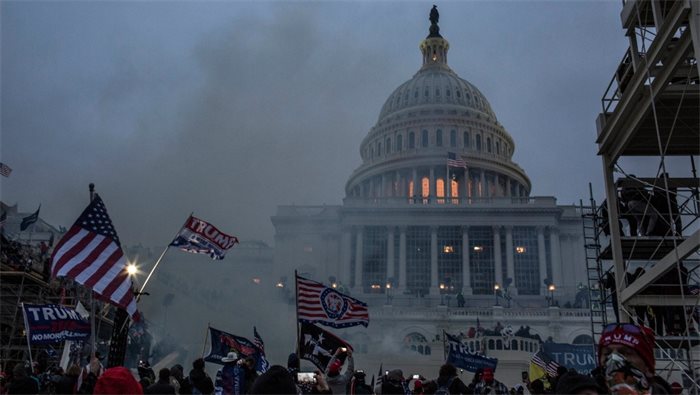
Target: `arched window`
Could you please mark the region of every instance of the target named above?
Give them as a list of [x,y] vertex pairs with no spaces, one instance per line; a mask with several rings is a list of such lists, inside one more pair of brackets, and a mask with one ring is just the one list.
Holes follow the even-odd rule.
[[436,196],[439,198],[444,198],[445,196],[445,183],[443,179],[439,177],[436,181]]
[[402,150],[402,136],[403,135],[399,134],[396,139],[396,150],[397,152],[401,152]]
[[495,343],[493,339],[490,339],[488,342],[488,350],[494,350],[495,348]]
[[578,336],[573,340],[572,344],[579,344],[583,345],[588,344],[594,344],[594,342],[591,336],[589,335],[583,334]]
[[403,347],[412,351],[415,351],[421,354],[426,355],[430,355],[431,351],[426,338],[421,334],[417,332],[412,332],[404,337],[403,342]]
[[423,177],[421,181],[422,186],[421,195],[424,199],[425,198],[429,197],[430,193],[430,181],[428,177]]
[[457,143],[456,138],[457,138],[455,130],[451,130],[450,133],[450,146],[452,147],[456,147],[457,145]]
[[456,198],[459,197],[459,185],[457,181],[456,180],[452,180],[451,182],[450,191],[450,195],[452,198]]
[[415,147],[415,134],[414,132],[410,132],[409,135],[409,149],[414,149]]
[[477,134],[476,137],[476,149],[477,151],[481,151],[481,135]]
[[391,140],[392,139],[388,138],[386,140],[386,152],[388,155],[391,151]]
[[411,197],[415,196],[414,187],[414,181],[410,179],[409,184],[408,196]]
[[487,152],[491,153],[492,152],[492,148],[491,139],[490,137],[487,137]]
[[502,339],[501,341],[500,339],[496,341],[496,349],[498,350],[502,350],[503,348],[503,344]]
[[421,143],[422,147],[428,147],[429,141],[429,134],[427,130],[423,130],[422,133],[421,139],[422,139]]
[[465,131],[463,134],[463,145],[465,148],[469,148],[470,146],[470,136],[469,132]]
[[438,129],[436,132],[436,145],[440,147],[443,145],[443,134],[441,129]]

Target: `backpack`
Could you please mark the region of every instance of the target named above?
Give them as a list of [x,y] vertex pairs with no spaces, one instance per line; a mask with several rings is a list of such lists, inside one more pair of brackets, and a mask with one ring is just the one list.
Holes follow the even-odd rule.
[[437,395],[450,395],[450,393],[449,389],[454,380],[455,377],[451,377],[444,385],[438,387],[438,388],[434,394]]

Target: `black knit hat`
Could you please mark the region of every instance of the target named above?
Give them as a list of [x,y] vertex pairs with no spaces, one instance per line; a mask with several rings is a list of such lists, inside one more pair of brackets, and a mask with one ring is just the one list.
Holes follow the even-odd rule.
[[576,394],[581,391],[588,389],[593,390],[600,394],[606,393],[598,385],[592,377],[572,372],[569,372],[559,377],[557,384],[555,394]]

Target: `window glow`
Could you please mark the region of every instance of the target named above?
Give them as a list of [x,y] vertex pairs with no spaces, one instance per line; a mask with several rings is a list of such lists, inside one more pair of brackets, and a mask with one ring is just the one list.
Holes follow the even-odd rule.
[[428,177],[423,177],[421,181],[422,183],[422,197],[425,198],[429,197],[430,193],[430,181]]
[[440,178],[436,180],[436,194],[438,198],[444,198],[445,196],[445,183],[443,179]]
[[446,245],[444,246],[443,247],[443,253],[453,253],[454,251],[454,247],[450,245]]
[[413,197],[415,195],[414,190],[414,182],[415,181],[411,180],[409,182],[409,190],[408,192],[410,197]]
[[450,191],[451,197],[455,198],[459,197],[459,185],[457,181],[456,180],[452,180],[451,183],[451,187]]
[[515,249],[517,254],[522,254],[526,252],[526,248],[523,246],[517,246]]
[[483,251],[483,247],[478,245],[475,245],[473,248],[474,251],[477,252],[481,252]]

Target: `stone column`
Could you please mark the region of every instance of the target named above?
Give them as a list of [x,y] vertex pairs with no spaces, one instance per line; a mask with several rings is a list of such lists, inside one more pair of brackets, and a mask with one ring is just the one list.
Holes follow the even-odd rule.
[[349,286],[353,274],[351,272],[351,263],[352,229],[349,227],[342,227],[341,248],[342,266],[337,274],[337,275],[341,276],[341,281],[345,284]]
[[371,177],[368,179],[369,187],[369,196],[370,198],[374,198],[376,197],[375,192],[375,185],[373,177]]
[[429,171],[429,203],[433,204],[434,203],[436,202],[436,185],[435,172],[433,167],[431,167]]
[[446,203],[451,203],[451,186],[450,167],[446,165],[446,169],[445,188],[445,195]]
[[399,263],[398,286],[399,286],[398,290],[399,294],[403,293],[406,289],[407,285],[406,270],[406,226],[402,226],[398,228],[400,233],[399,240]]
[[465,225],[462,229],[462,289],[463,295],[472,295],[473,293],[471,286],[470,257],[469,234],[469,227]]
[[497,172],[494,175],[494,197],[500,197],[502,196],[500,192],[500,177]]
[[506,196],[508,197],[512,197],[511,186],[511,179],[510,177],[506,177]]
[[387,178],[385,173],[382,173],[380,179],[381,184],[379,197],[381,198],[385,198],[388,196],[387,193]]
[[356,232],[356,240],[355,263],[355,280],[354,293],[358,294],[362,294],[364,290],[362,282],[363,268],[363,228],[359,225]]
[[507,273],[506,277],[512,279],[513,281],[509,289],[509,293],[513,296],[517,295],[517,284],[515,283],[514,260],[514,252],[513,239],[512,235],[513,227],[511,226],[505,226],[506,234],[506,253]]
[[471,195],[469,188],[470,188],[470,177],[469,170],[465,168],[464,171],[464,201],[468,202],[468,200]]
[[493,230],[494,254],[495,282],[499,284],[503,288],[503,280],[501,251],[500,234],[500,227],[494,225]]
[[413,196],[410,196],[410,198],[414,198],[417,196],[419,196],[417,182],[418,177],[417,174],[417,168],[414,167],[412,170],[413,188]]
[[480,177],[481,192],[479,196],[480,197],[487,197],[488,195],[488,191],[486,185],[485,171],[481,168]]
[[538,249],[539,267],[540,275],[540,279],[541,295],[547,296],[547,290],[543,282],[544,279],[547,278],[547,267],[545,245],[544,228],[540,226],[537,227]]
[[430,257],[431,270],[430,279],[431,277],[430,295],[439,295],[438,280],[438,256],[437,233],[437,227],[434,226],[430,228],[431,234]]
[[401,195],[400,191],[402,190],[401,187],[401,175],[399,171],[397,170],[395,174],[395,179],[393,184],[392,185],[392,196],[396,197],[400,197]]
[[552,271],[552,280],[556,287],[559,288],[563,286],[562,275],[562,266],[560,248],[560,240],[559,229],[550,226],[550,251]]
[[[394,239],[395,235],[393,226],[389,226],[387,234],[387,282],[394,277],[394,264],[395,258],[394,243]],[[393,287],[397,284],[392,284]]]

